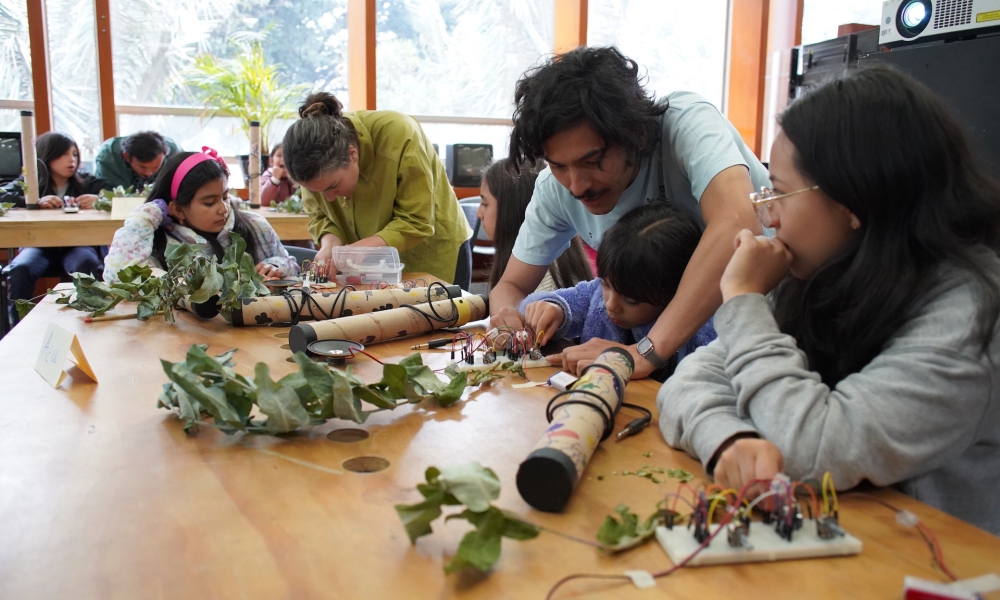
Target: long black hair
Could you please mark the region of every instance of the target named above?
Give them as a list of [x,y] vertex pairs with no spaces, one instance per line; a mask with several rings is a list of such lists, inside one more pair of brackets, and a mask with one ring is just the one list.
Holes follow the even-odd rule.
[[946,263],[970,272],[978,288],[978,311],[970,334],[985,352],[1000,316],[1000,286],[984,247],[996,252],[1000,238],[1000,184],[986,176],[969,147],[960,125],[932,92],[908,76],[885,66],[856,70],[826,84],[790,105],[779,120],[784,133],[795,148],[795,165],[802,176],[857,216],[862,225],[845,246],[805,281],[788,277],[774,291],[775,317],[782,331],[793,336],[815,370],[830,387],[852,373],[859,372],[921,307],[927,291],[936,283],[939,267]]
[[[176,198],[171,198],[171,187],[174,174],[182,162],[195,153],[191,152],[181,152],[170,156],[160,170],[146,201],[150,202],[157,199],[163,199],[167,204],[174,203],[182,207],[187,207],[201,187],[215,181],[226,180],[227,175],[220,164],[214,160],[205,160],[195,165],[184,177],[179,186]],[[232,231],[241,235],[246,243],[246,251],[258,262],[266,258],[258,255],[258,249],[255,236],[246,219],[236,207],[230,207],[234,212],[234,225]],[[166,267],[165,252],[168,232],[161,226],[154,233],[152,257],[162,266]],[[221,260],[225,251],[219,242],[215,233],[205,232],[192,228],[197,233],[206,239],[211,246],[216,257]],[[224,197],[223,201],[228,202]]]
[[282,142],[284,163],[290,178],[296,182],[307,182],[346,166],[349,162],[349,148],[353,146],[357,148],[359,143],[356,131],[348,119],[343,117],[342,105],[333,94],[318,92],[309,95],[299,107],[300,119],[292,124],[286,132]]
[[632,208],[603,234],[597,257],[598,276],[617,292],[630,300],[665,307],[672,299],[690,260],[701,239],[702,229],[698,220],[690,213],[661,200]]
[[606,143],[608,147],[619,147],[625,152],[629,166],[652,153],[659,142],[661,133],[660,118],[668,108],[667,102],[657,102],[643,88],[637,63],[623,55],[614,47],[581,47],[555,57],[542,66],[527,71],[515,85],[513,123],[508,152],[515,165],[544,158],[543,144],[553,135],[587,121]]
[[36,154],[38,159],[45,165],[48,176],[40,192],[40,196],[53,195],[58,191],[52,176],[51,162],[62,157],[71,149],[75,151],[77,158],[77,170],[68,180],[66,195],[77,196],[84,194],[84,182],[79,172],[79,160],[80,154],[78,146],[73,138],[66,134],[55,132],[48,132],[38,136],[35,141]]
[[[545,166],[540,162],[522,163],[516,171],[508,160],[494,162],[484,173],[483,179],[496,200],[496,222],[493,240],[495,251],[490,273],[489,282],[491,288],[497,284],[505,271],[521,226],[525,219],[525,213],[532,196],[535,182],[540,171]],[[578,282],[592,280],[594,276],[580,239],[576,235],[567,250],[563,252],[548,269],[558,288],[574,287]]]

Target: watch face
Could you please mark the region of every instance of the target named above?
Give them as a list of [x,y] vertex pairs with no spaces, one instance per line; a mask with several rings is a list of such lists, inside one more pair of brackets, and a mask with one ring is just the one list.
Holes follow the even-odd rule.
[[652,348],[652,344],[648,337],[644,337],[637,345],[637,350],[643,355],[647,354]]

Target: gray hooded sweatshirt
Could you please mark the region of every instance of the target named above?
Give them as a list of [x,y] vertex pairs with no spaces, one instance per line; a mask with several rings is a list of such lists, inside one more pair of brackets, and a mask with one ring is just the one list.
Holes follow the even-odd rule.
[[[659,423],[667,444],[682,449],[707,464],[724,442],[737,433],[753,433],[774,443],[783,454],[785,471],[794,481],[820,477],[829,470],[838,489],[852,488],[865,479],[879,486],[896,486],[900,491],[995,534],[1000,534],[1000,337],[996,334],[986,354],[969,338],[977,308],[976,286],[966,271],[942,268],[938,283],[925,297],[922,309],[889,340],[882,352],[861,370],[839,381],[833,389],[822,383],[818,374],[809,370],[806,357],[791,336],[780,333],[766,298],[756,293],[733,297],[714,316],[718,339],[685,359],[658,393]],[[1000,272],[1000,260],[989,254],[996,272]]]

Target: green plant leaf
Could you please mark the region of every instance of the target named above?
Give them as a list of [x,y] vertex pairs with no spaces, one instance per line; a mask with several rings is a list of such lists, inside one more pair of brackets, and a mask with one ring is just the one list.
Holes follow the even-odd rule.
[[285,433],[309,423],[311,419],[294,391],[271,380],[269,368],[265,363],[257,363],[255,370],[255,383],[257,390],[257,403],[261,412],[268,417],[265,426],[270,433]]
[[431,523],[441,515],[441,499],[432,497],[412,505],[395,505],[394,507],[405,528],[412,545],[418,538],[432,533]]
[[481,520],[475,530],[465,534],[453,559],[446,564],[444,568],[446,573],[453,573],[461,571],[470,566],[484,572],[489,570],[499,558],[501,549],[501,539],[504,528],[505,518],[501,511],[494,507],[490,507],[484,519]]
[[644,521],[640,522],[638,516],[630,511],[625,504],[621,504],[614,510],[621,517],[621,521],[610,515],[606,517],[597,533],[597,539],[607,551],[616,552],[632,548],[642,544],[647,540],[653,537],[660,513],[659,509]]
[[443,407],[450,406],[461,398],[468,384],[466,373],[460,373],[452,378],[445,388],[436,395],[436,400],[439,405]]
[[[23,299],[14,300],[17,313],[19,319],[24,319],[29,312],[36,306],[36,303]],[[0,315],[0,318],[7,318],[7,315]]]
[[474,512],[483,512],[489,508],[491,501],[499,498],[500,482],[496,475],[493,471],[474,462],[442,469],[437,479],[442,485],[445,491],[452,494],[464,505]]

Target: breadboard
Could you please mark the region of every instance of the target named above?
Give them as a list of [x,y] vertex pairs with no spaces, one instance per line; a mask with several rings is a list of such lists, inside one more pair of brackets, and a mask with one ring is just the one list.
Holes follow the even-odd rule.
[[506,358],[499,358],[492,363],[484,364],[482,355],[477,353],[472,364],[462,361],[456,363],[459,372],[483,371],[492,368],[499,363],[503,368],[514,363],[523,364],[523,368],[529,369],[531,368],[554,367],[546,360],[530,360],[532,359],[513,361]]
[[[753,550],[732,547],[728,544],[725,531],[719,533],[707,548],[698,553],[686,566],[702,566],[756,562],[767,562],[860,554],[862,550],[862,542],[849,534],[831,539],[821,539],[816,532],[815,521],[809,520],[804,522],[802,528],[794,532],[792,541],[781,538],[771,526],[756,521],[750,527],[749,540]],[[675,565],[693,553],[701,545],[686,527],[676,525],[672,530],[662,526],[656,529],[656,538]],[[718,530],[719,525],[714,525],[712,531]]]

